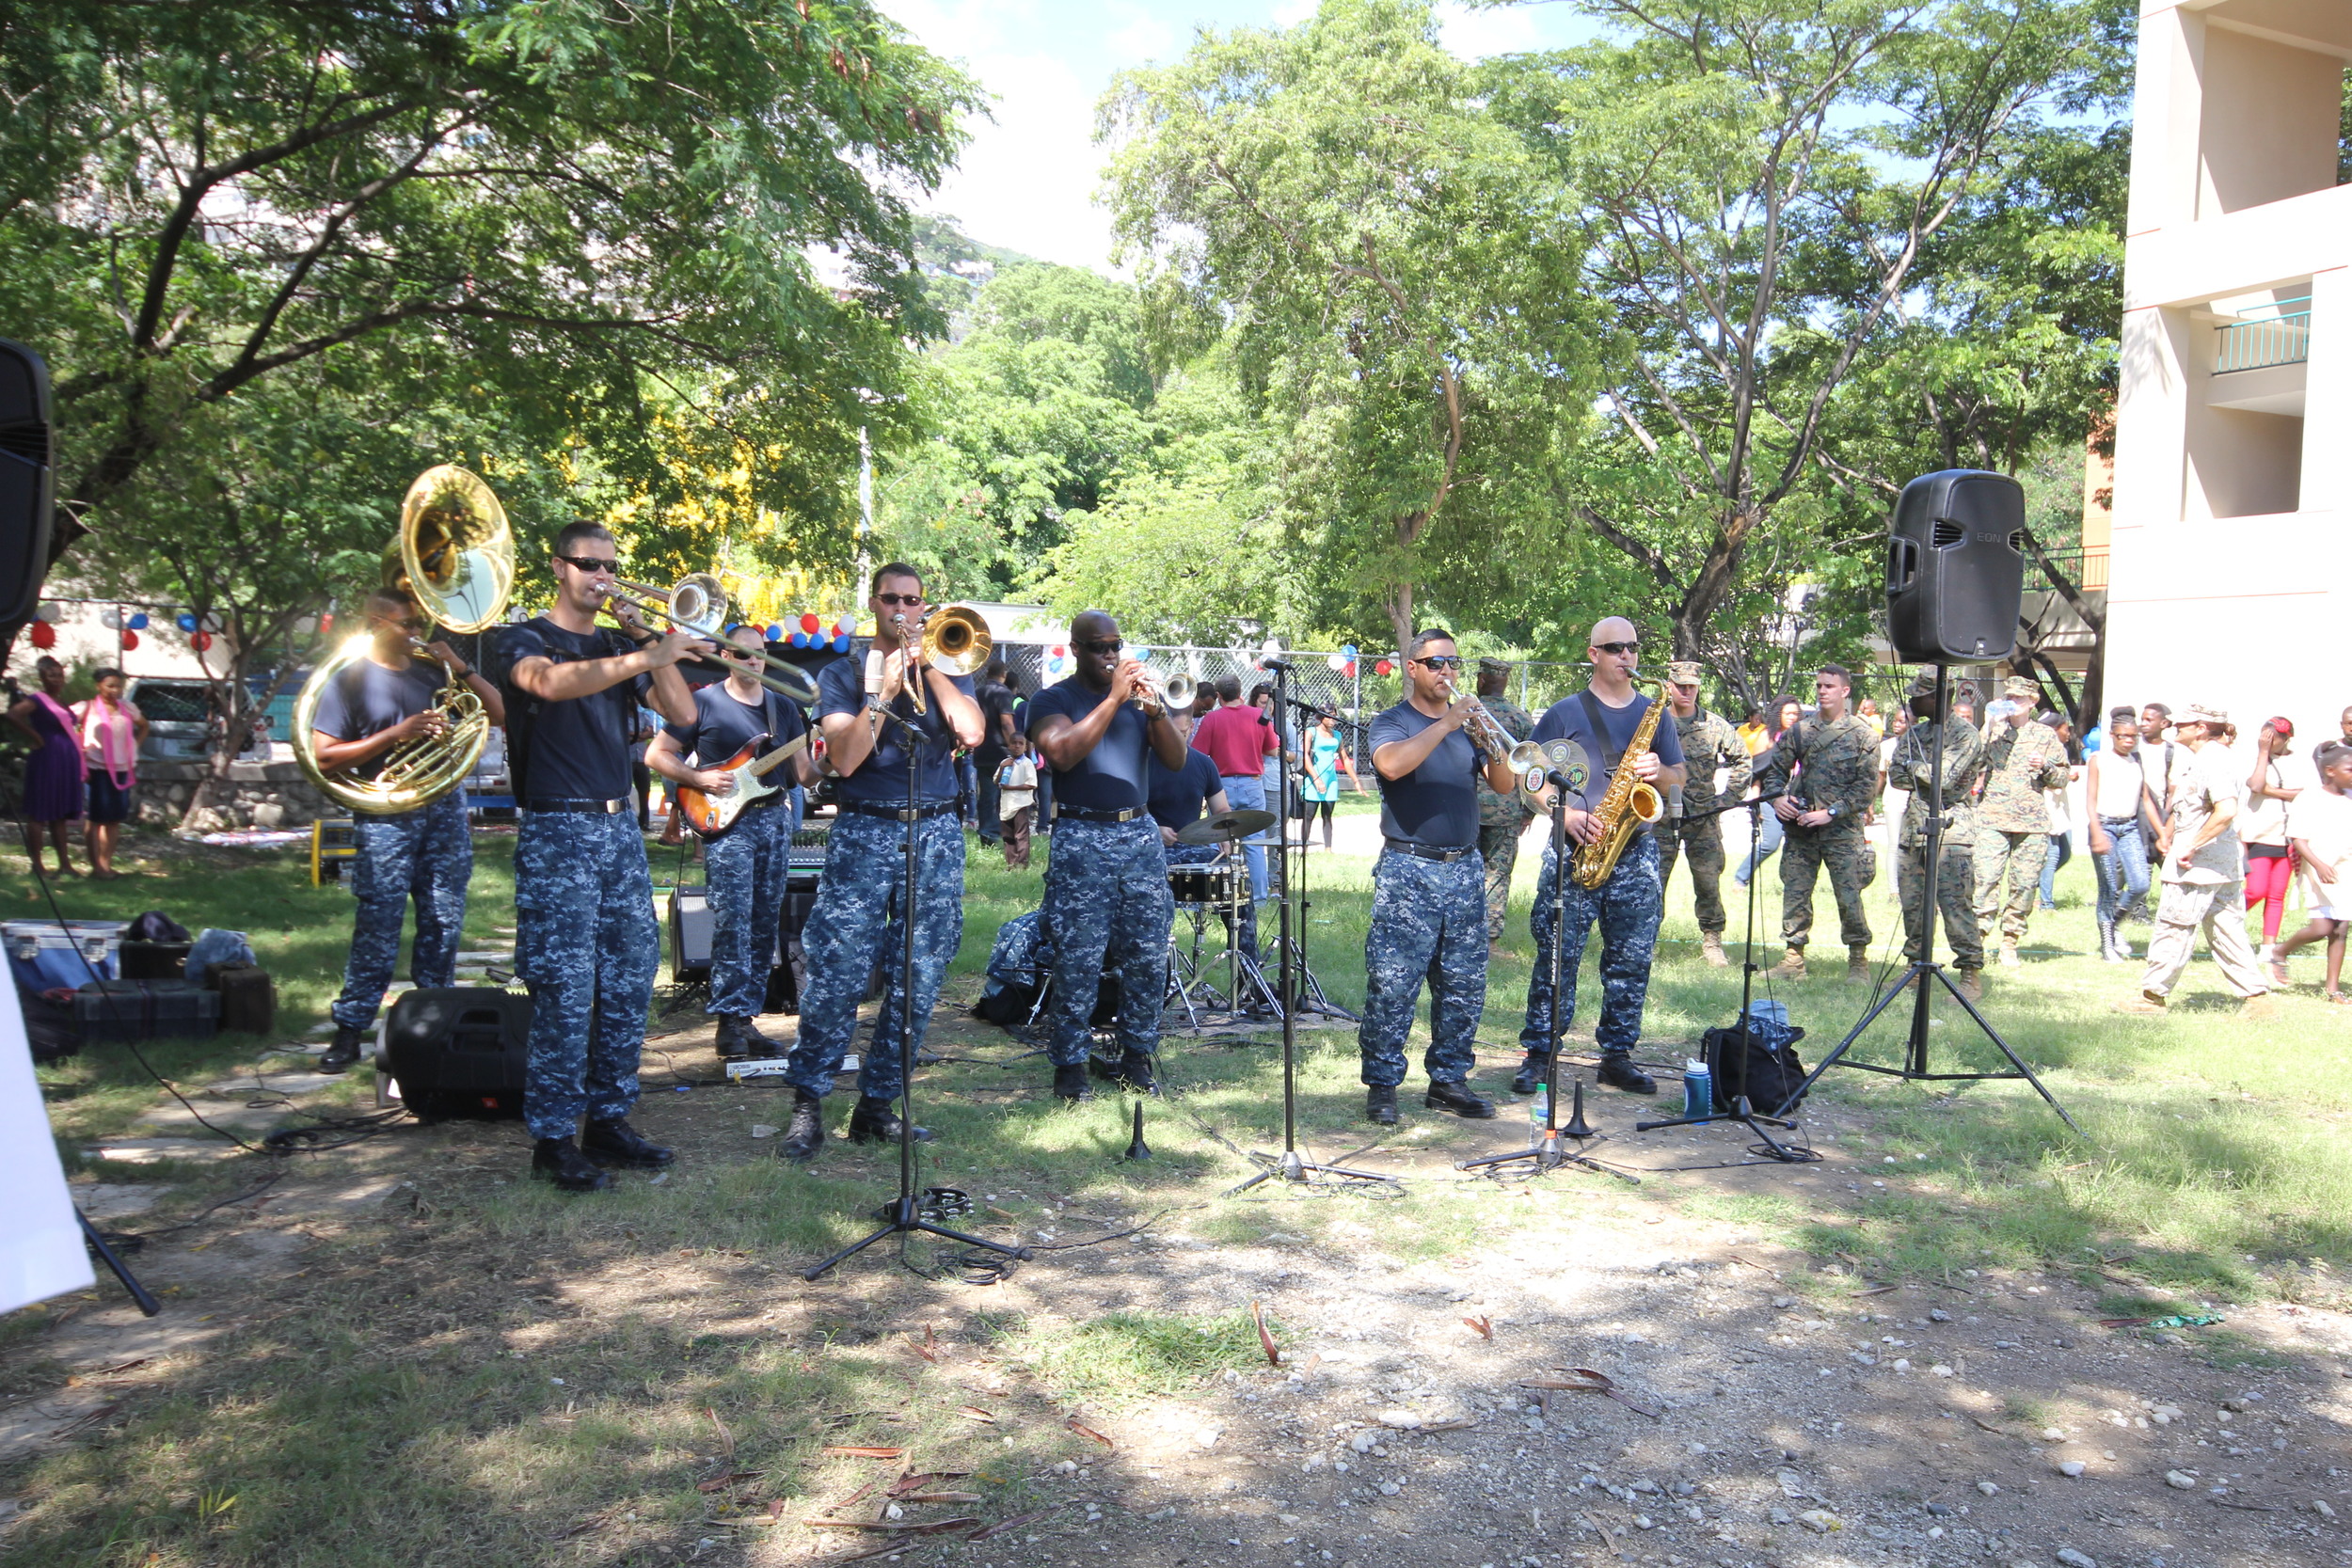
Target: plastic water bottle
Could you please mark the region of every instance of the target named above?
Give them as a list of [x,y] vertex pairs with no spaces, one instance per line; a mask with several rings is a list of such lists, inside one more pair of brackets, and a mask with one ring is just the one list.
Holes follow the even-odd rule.
[[1685,1116],[1694,1117],[1711,1116],[1713,1111],[1711,1071],[1707,1063],[1694,1059],[1686,1059],[1684,1081]]
[[1529,1149],[1536,1149],[1544,1144],[1549,1120],[1549,1101],[1548,1085],[1539,1083],[1530,1105],[1531,1122],[1528,1146]]

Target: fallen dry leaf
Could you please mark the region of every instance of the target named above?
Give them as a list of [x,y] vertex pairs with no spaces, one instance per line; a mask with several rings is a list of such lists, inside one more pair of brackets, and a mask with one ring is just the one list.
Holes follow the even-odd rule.
[[1486,1316],[1472,1317],[1465,1316],[1461,1321],[1468,1327],[1476,1332],[1483,1338],[1489,1340],[1493,1339],[1493,1330],[1490,1317]]
[[965,1479],[971,1472],[928,1472],[904,1474],[890,1486],[887,1495],[890,1498],[898,1499],[937,1482]]
[[1587,1368],[1570,1368],[1571,1380],[1540,1379],[1523,1380],[1520,1386],[1545,1390],[1600,1392],[1629,1408],[1653,1419],[1662,1419],[1661,1413],[1647,1408],[1624,1395],[1605,1374]]
[[852,1457],[883,1460],[898,1459],[904,1456],[904,1448],[835,1445],[821,1449],[822,1455],[833,1457]]
[[1279,1367],[1281,1363],[1279,1349],[1266,1327],[1262,1306],[1254,1299],[1250,1304],[1250,1310],[1262,1347],[1270,1366]]
[[824,1513],[829,1514],[834,1513],[861,1500],[873,1492],[877,1483],[869,1481],[846,1497],[825,1509]]
[[736,1445],[734,1436],[713,1408],[707,1409],[707,1414],[712,1421],[723,1445],[723,1453],[729,1458],[733,1456]]
[[969,1543],[977,1543],[1045,1518],[1057,1512],[1057,1508],[1049,1507],[1010,1517],[977,1531],[967,1538]]
[[1477,1424],[1470,1418],[1457,1418],[1449,1419],[1425,1423],[1420,1430],[1425,1433],[1431,1433],[1469,1429]]
[[831,1559],[832,1561],[850,1562],[901,1552],[917,1544],[916,1538],[912,1535],[902,1535],[866,1550]]
[[1081,1435],[1093,1439],[1109,1450],[1116,1451],[1117,1446],[1113,1439],[1073,1418],[1066,1421],[1067,1429]]
[[1881,1284],[1850,1293],[1856,1297],[1865,1297],[1880,1295],[1893,1291],[1899,1288],[1894,1284]]
[[824,1519],[803,1520],[803,1527],[815,1529],[896,1532],[904,1535],[934,1534],[967,1528],[981,1523],[976,1516],[961,1516],[944,1520],[917,1523],[886,1520],[862,1521],[846,1521]]
[[900,1500],[915,1504],[959,1504],[977,1502],[983,1500],[983,1495],[977,1493],[949,1491],[946,1492],[917,1492],[905,1495]]
[[991,1413],[976,1406],[966,1405],[959,1407],[958,1413],[967,1418],[985,1424],[996,1424],[996,1417]]
[[719,1476],[697,1483],[697,1491],[707,1494],[720,1491],[742,1481],[759,1479],[761,1472],[737,1471]]

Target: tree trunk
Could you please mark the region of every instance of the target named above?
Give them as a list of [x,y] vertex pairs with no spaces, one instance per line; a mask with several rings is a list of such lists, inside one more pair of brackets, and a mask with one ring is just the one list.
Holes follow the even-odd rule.
[[1396,584],[1388,595],[1383,608],[1388,613],[1396,640],[1395,645],[1400,658],[1409,656],[1414,629],[1414,585],[1409,579]]

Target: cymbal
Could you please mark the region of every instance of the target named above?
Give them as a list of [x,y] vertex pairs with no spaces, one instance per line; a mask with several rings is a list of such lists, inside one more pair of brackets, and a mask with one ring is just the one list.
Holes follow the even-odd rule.
[[1177,835],[1179,842],[1190,845],[1203,845],[1226,843],[1245,838],[1272,827],[1278,820],[1275,813],[1258,809],[1232,809],[1204,817],[1179,831]]

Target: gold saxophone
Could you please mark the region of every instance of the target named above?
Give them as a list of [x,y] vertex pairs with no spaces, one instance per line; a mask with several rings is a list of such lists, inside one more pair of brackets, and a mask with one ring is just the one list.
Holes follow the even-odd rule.
[[[1652,740],[1661,718],[1669,706],[1661,685],[1621,756],[1604,796],[1592,814],[1603,828],[1599,838],[1578,847],[1572,861],[1572,876],[1581,886],[1597,890],[1607,880],[1634,832],[1661,819],[1666,804],[1655,787],[1635,776],[1629,762],[1652,749]],[[1637,686],[1660,684],[1636,681]]]

